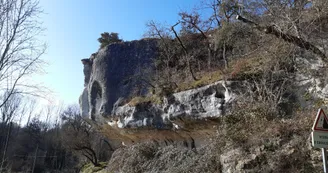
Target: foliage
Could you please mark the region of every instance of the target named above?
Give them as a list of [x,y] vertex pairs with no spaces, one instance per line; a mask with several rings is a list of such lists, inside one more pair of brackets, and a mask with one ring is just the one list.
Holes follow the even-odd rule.
[[101,37],[97,39],[99,40],[98,41],[100,44],[100,49],[103,48],[108,45],[112,43],[122,42],[124,40],[120,39],[119,38],[118,33],[113,32],[109,33],[107,32],[103,32],[105,33],[101,33]]
[[75,172],[79,170],[81,165],[86,159],[82,157],[85,151],[79,149],[90,146],[94,151],[100,165],[101,165],[101,161],[108,160],[113,149],[110,143],[100,135],[90,130],[88,125],[80,119],[79,115],[74,107],[71,106],[55,115],[63,117],[63,124],[55,123],[57,124],[52,125],[37,118],[38,114],[45,117],[49,115],[36,112],[32,114],[31,120],[23,127],[13,122],[0,122],[0,134],[1,172],[9,171],[14,172],[28,171],[35,172],[44,172],[48,171],[53,172]]
[[[9,145],[7,151],[6,160],[3,167],[5,172],[6,168],[7,169],[13,172],[30,171],[34,170],[36,172],[45,172],[46,170],[59,171],[65,172],[66,171],[70,172],[77,168],[78,164],[78,158],[72,154],[72,152],[66,149],[60,139],[60,131],[59,126],[55,126],[53,129],[49,129],[47,124],[38,120],[39,119],[34,119],[25,127],[21,127],[15,124],[11,126],[1,126],[5,124],[2,123],[0,127],[1,127],[0,136],[5,136],[4,132],[8,132],[8,128],[11,128],[11,136],[9,141]],[[2,154],[4,149],[5,148],[0,148]],[[35,165],[33,164],[35,161]]]

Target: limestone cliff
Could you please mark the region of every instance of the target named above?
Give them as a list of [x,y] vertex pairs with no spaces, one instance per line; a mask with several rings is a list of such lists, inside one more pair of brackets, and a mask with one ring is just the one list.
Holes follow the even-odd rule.
[[[109,138],[115,138],[126,143],[148,140],[153,140],[168,143],[181,143],[192,148],[205,141],[203,138],[215,133],[216,122],[215,118],[220,117],[231,111],[231,105],[237,95],[233,92],[236,82],[226,81],[220,81],[201,87],[171,94],[160,98],[158,103],[152,102],[144,102],[133,105],[125,102],[134,95],[136,90],[142,95],[146,96],[148,87],[139,77],[141,69],[148,69],[152,71],[153,60],[156,56],[157,47],[157,43],[155,39],[117,43],[111,44],[100,50],[89,58],[81,60],[84,66],[83,72],[85,76],[84,85],[85,87],[80,97],[80,104],[82,115],[91,119],[98,124],[102,124]],[[134,129],[138,129],[138,131],[130,131]],[[152,130],[160,130],[153,133]]]
[[[280,107],[283,112],[275,112],[274,116],[268,111],[274,102],[266,102],[259,97],[253,97],[254,91],[263,91],[261,87],[269,90],[269,97],[277,95],[282,90],[275,90],[274,86],[283,86],[270,81],[269,86],[258,84],[267,78],[257,79],[247,87],[243,88],[245,83],[249,82],[247,78],[238,78],[234,81],[217,81],[211,84],[196,88],[170,94],[160,98],[160,102],[149,101],[132,104],[123,101],[134,95],[133,91],[137,87],[141,94],[146,95],[146,88],[136,75],[140,75],[140,69],[151,68],[152,61],[156,56],[156,40],[140,40],[109,45],[87,59],[83,59],[85,79],[85,87],[80,99],[82,114],[102,125],[102,132],[111,139],[122,141],[122,148],[116,150],[104,171],[113,172],[255,172],[315,172],[321,168],[319,152],[311,148],[309,135],[315,113],[312,108],[323,107],[327,104],[327,79],[325,73],[312,73],[324,68],[324,64],[314,57],[311,61],[301,57],[294,58],[297,69],[289,74],[292,80],[276,106]],[[288,117],[286,112],[292,108],[297,116]],[[237,102],[242,102],[236,110],[233,105]],[[145,145],[144,141],[153,141],[149,146]],[[279,74],[283,71],[277,71],[275,75]],[[243,96],[245,100],[240,100]]]
[[[126,98],[130,96],[136,87],[140,87],[142,81],[134,80],[133,76],[139,73],[141,69],[147,68],[151,68],[153,58],[156,56],[156,40],[141,40],[139,41],[134,41],[111,44],[91,55],[90,59],[83,59],[82,62],[84,66],[84,73],[85,77],[84,84],[85,87],[80,98],[80,104],[83,116],[89,116],[92,120],[101,121],[103,117],[107,117],[111,115],[113,104],[121,97]],[[140,93],[144,89],[140,88]]]
[[[242,89],[244,80],[226,81],[222,80],[201,87],[175,93],[159,98],[159,102],[146,101],[136,104],[132,104],[125,102],[134,96],[136,89],[140,95],[146,96],[148,87],[138,76],[142,75],[141,71],[145,69],[152,71],[153,60],[157,55],[157,40],[143,40],[110,44],[96,53],[92,54],[90,58],[82,60],[85,78],[84,83],[85,87],[80,97],[80,103],[82,115],[93,120],[98,124],[105,125],[105,130],[109,129],[108,134],[109,138],[114,137],[126,143],[147,140],[180,141],[178,140],[187,141],[187,146],[195,146],[199,142],[203,142],[207,135],[212,135],[216,133],[216,126],[215,119],[228,114],[232,111],[232,107],[242,92],[252,92],[251,90],[247,91]],[[318,95],[311,99],[320,98],[320,103],[325,101],[327,83],[320,78],[315,77],[311,74],[306,74],[300,70],[296,74],[293,86],[297,88],[297,91],[291,87],[287,94],[289,99],[293,98],[293,103],[296,103],[303,107],[310,107],[314,102],[304,97],[304,93],[314,95]],[[298,58],[297,61],[299,67],[305,66],[304,68],[309,66],[303,58]],[[279,103],[283,111],[289,110],[289,105],[282,100]],[[323,65],[316,59],[317,65],[312,68],[316,69]],[[243,101],[247,104],[252,98]],[[286,114],[281,113],[280,117]],[[274,89],[272,93],[276,94]]]
[[163,102],[159,104],[151,103],[146,103],[135,105],[123,104],[122,100],[126,99],[132,96],[133,93],[137,88],[141,94],[146,94],[147,90],[137,76],[140,75],[140,70],[147,68],[152,69],[152,64],[153,60],[156,56],[156,40],[141,40],[135,41],[111,44],[94,54],[88,59],[83,59],[84,71],[85,78],[84,83],[85,88],[80,98],[80,103],[82,115],[98,122],[102,123],[106,122],[111,125],[116,125],[120,128],[149,127],[160,129],[164,129],[179,128],[178,121],[182,119],[194,120],[222,116],[225,112],[229,110],[229,106],[234,98],[234,94],[231,91],[232,82],[228,82],[220,81],[197,89],[193,89],[173,94],[168,97],[160,98]]

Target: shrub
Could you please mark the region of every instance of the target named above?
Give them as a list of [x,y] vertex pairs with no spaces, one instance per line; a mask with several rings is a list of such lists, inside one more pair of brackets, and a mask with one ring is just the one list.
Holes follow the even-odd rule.
[[102,33],[100,38],[98,38],[98,42],[100,43],[100,48],[102,48],[112,43],[121,42],[124,40],[120,39],[119,38],[118,33],[111,32],[110,34],[107,32],[103,32],[105,33]]

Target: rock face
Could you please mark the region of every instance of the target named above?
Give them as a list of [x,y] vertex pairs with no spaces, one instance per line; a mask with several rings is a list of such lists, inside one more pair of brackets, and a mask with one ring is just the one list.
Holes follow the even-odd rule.
[[133,106],[128,104],[122,104],[122,100],[129,98],[136,91],[142,95],[147,93],[145,85],[143,85],[140,75],[144,75],[140,72],[146,68],[152,69],[153,60],[156,56],[157,47],[156,40],[142,40],[138,41],[115,43],[107,46],[96,53],[91,55],[90,59],[83,59],[84,70],[83,71],[85,76],[84,85],[85,87],[80,97],[80,103],[82,115],[98,122],[103,123],[107,122],[110,126],[115,126],[119,128],[132,128],[149,127],[159,129],[178,129],[184,126],[183,121],[195,120],[225,115],[225,111],[229,111],[229,106],[234,99],[235,95],[231,92],[231,82],[225,82],[221,81],[199,88],[185,91],[173,94],[162,99],[162,103],[159,104],[147,102],[138,104]]
[[[142,95],[146,94],[147,87],[142,80],[145,76],[144,72],[146,68],[151,72],[154,58],[157,56],[157,40],[151,39],[149,40],[143,40],[110,44],[96,53],[92,54],[90,58],[81,60],[84,66],[83,72],[85,76],[84,83],[85,87],[80,97],[80,103],[82,115],[98,122],[108,124],[120,128],[132,128],[149,127],[159,129],[178,129],[185,126],[185,121],[205,119],[213,117],[218,117],[227,114],[230,110],[230,106],[236,97],[236,87],[234,82],[225,82],[221,81],[202,87],[176,93],[161,99],[162,103],[153,103],[147,102],[134,105],[126,104],[122,101],[129,98],[137,92]],[[326,101],[328,90],[328,85],[326,85],[326,78],[315,78],[310,75],[307,76],[301,73],[298,75],[299,81],[299,90],[301,96],[303,92],[315,93],[321,100]],[[312,64],[311,69],[315,70],[322,66],[322,62],[302,62],[303,66],[308,66]],[[299,101],[305,106],[313,103],[303,102]]]
[[221,116],[230,111],[231,104],[236,95],[231,92],[232,82],[217,81],[218,82],[199,88],[176,93],[168,97],[165,97],[162,104],[144,103],[133,106],[128,104],[120,106],[114,108],[111,115],[118,121],[114,122],[110,122],[109,125],[116,125],[120,128],[124,128],[129,127],[129,128],[150,127],[158,129],[178,129],[184,127],[184,121],[195,120],[199,120],[208,118]]
[[103,116],[104,117],[110,116],[112,109],[114,103],[121,97],[125,98],[130,96],[134,92],[144,92],[144,88],[140,86],[143,84],[140,80],[136,80],[138,74],[140,76],[143,69],[151,68],[152,60],[156,56],[157,48],[156,40],[142,40],[138,41],[134,41],[110,44],[96,53],[91,55],[90,59],[83,59],[82,62],[84,66],[84,73],[85,77],[84,84],[85,88],[80,98],[80,103],[82,115],[86,117],[90,117],[92,119],[101,121]]

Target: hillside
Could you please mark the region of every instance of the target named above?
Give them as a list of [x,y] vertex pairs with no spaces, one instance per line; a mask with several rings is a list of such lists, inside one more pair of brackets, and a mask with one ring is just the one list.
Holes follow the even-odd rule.
[[[170,23],[146,22],[147,28],[142,38],[138,40],[127,41],[119,37],[119,33],[104,31],[97,40],[100,48],[86,52],[91,56],[81,60],[84,78],[79,83],[84,86],[79,99],[79,105],[61,106],[55,107],[53,99],[47,107],[38,108],[32,97],[42,97],[42,87],[28,85],[30,75],[42,70],[43,62],[38,58],[45,53],[45,47],[38,46],[36,37],[42,29],[39,25],[39,0],[8,1],[0,1],[0,55],[0,80],[3,86],[0,96],[0,173],[26,172],[41,173],[45,172],[62,173],[80,172],[87,173],[210,173],[218,172],[229,173],[257,172],[262,173],[300,173],[322,172],[322,158],[320,150],[311,146],[311,129],[319,107],[327,112],[328,92],[328,0],[250,0],[246,1],[224,0],[203,0],[191,11],[180,11],[177,20]],[[68,92],[77,89],[72,86],[65,86]],[[322,128],[328,124],[322,121]],[[56,70],[67,74],[60,68]],[[75,50],[72,46],[66,50]],[[98,24],[92,27],[98,29]],[[135,28],[129,28],[133,33]]]
[[[131,68],[119,73],[128,75],[141,83],[125,83],[124,87],[137,88],[136,92],[107,92],[109,96],[115,94],[116,101],[107,102],[106,97],[101,101],[90,102],[89,106],[102,105],[112,108],[97,115],[98,110],[90,111],[89,117],[102,116],[102,120],[95,122],[102,133],[110,139],[123,141],[124,145],[115,150],[107,166],[101,171],[116,172],[320,172],[322,168],[320,152],[312,148],[310,138],[311,127],[318,108],[326,108],[327,96],[327,40],[328,25],[327,13],[322,10],[328,8],[327,4],[321,1],[309,3],[304,1],[298,3],[293,1],[285,4],[280,2],[257,4],[256,8],[258,13],[263,8],[268,9],[259,14],[251,10],[251,4],[243,4],[247,6],[241,14],[232,12],[235,7],[222,3],[222,7],[229,7],[231,11],[223,11],[227,15],[221,16],[219,26],[212,30],[198,20],[198,13],[180,13],[181,21],[169,28],[169,32],[159,24],[150,21],[148,35],[154,39],[156,49],[141,47],[127,59],[140,62],[150,58],[152,64],[140,63],[141,69]],[[128,45],[133,44],[144,45],[145,40],[131,42],[113,43],[100,50],[94,61],[109,61],[114,64],[122,58],[115,56],[117,50],[112,49],[118,44]],[[109,83],[124,83],[126,78],[112,79],[107,75]],[[92,76],[94,72],[107,74],[94,64]],[[182,30],[178,32],[174,28],[181,23]],[[148,52],[150,56],[139,55]],[[110,86],[105,84],[105,88]]]

